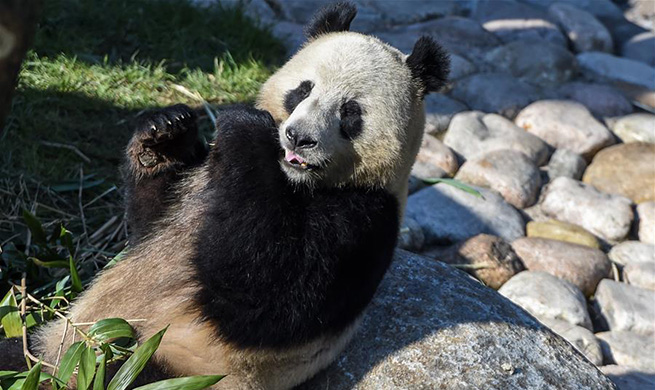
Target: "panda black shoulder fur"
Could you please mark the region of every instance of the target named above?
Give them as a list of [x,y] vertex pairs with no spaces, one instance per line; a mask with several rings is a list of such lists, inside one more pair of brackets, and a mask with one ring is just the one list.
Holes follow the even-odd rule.
[[[134,246],[122,262],[102,272],[72,308],[70,316],[74,322],[89,322],[111,317],[146,319],[134,324],[142,341],[166,326],[170,326],[155,356],[156,373],[166,376],[230,374],[216,386],[222,389],[286,389],[297,385],[328,365],[344,347],[391,261],[397,234],[401,200],[390,184],[403,174],[402,156],[412,153],[408,131],[419,122],[423,95],[444,83],[448,59],[431,39],[422,37],[409,57],[371,37],[345,32],[356,12],[352,5],[336,4],[321,11],[307,28],[311,41],[265,87],[257,104],[274,114],[243,106],[226,107],[219,115],[215,144],[208,152],[198,140],[193,112],[180,104],[154,113],[137,128],[127,152],[128,212]],[[35,350],[46,361],[54,362],[62,339],[65,347],[73,342],[72,330],[64,336],[65,323],[57,320],[45,326],[34,336]],[[345,36],[352,53],[343,53],[335,45]],[[329,61],[315,64],[316,44]],[[365,75],[352,73],[362,66],[367,67]],[[280,103],[285,113],[275,114]],[[271,90],[272,85],[278,87],[277,97]],[[297,71],[289,76],[285,68]]]

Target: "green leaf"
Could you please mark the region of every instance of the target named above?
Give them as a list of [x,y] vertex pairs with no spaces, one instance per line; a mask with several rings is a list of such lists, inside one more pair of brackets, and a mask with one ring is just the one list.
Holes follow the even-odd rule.
[[71,232],[66,229],[63,225],[60,225],[60,231],[59,238],[62,245],[68,249],[70,255],[73,256],[75,253],[75,248],[73,244],[73,237]]
[[[80,181],[68,181],[64,182],[50,186],[50,190],[51,189],[57,192],[79,191],[80,187]],[[81,184],[82,189],[88,189],[99,185],[104,183],[104,179],[99,179],[95,180],[83,180]]]
[[206,375],[202,376],[194,376],[164,380],[156,382],[135,388],[134,390],[201,390],[213,385],[225,377],[224,375]]
[[39,381],[40,377],[41,369],[41,362],[39,362],[30,369],[25,380],[20,389],[23,390],[38,390]]
[[125,337],[134,339],[135,335],[133,328],[124,320],[120,318],[111,318],[109,319],[104,319],[93,324],[89,330],[88,335],[101,342],[105,342],[115,340],[115,339]]
[[459,181],[454,179],[442,178],[427,178],[422,180],[427,184],[432,185],[440,183],[444,183],[480,198],[485,199],[483,195],[478,191],[472,187],[469,186]]
[[126,247],[120,252],[116,255],[106,264],[104,268],[106,269],[110,268],[122,260],[123,260],[126,255],[128,251],[129,247]]
[[0,371],[0,380],[7,378],[11,378],[16,376],[21,373],[17,372],[19,371]]
[[92,382],[95,373],[96,361],[96,356],[93,348],[89,347],[85,347],[82,352],[80,360],[78,373],[77,378],[77,390],[87,390]]
[[57,372],[57,376],[62,382],[67,383],[72,375],[75,368],[78,364],[80,360],[82,353],[85,349],[85,345],[83,341],[79,341],[71,345],[66,352],[61,360],[58,371]]
[[71,279],[71,287],[74,292],[78,293],[82,291],[82,284],[72,256],[69,256],[69,264]]
[[33,257],[32,257],[27,258],[35,263],[36,265],[47,268],[68,268],[69,264],[68,260],[43,261],[42,261],[37,258]]
[[0,302],[0,316],[1,318],[0,322],[2,325],[7,338],[22,336],[22,323],[15,296],[11,289]]
[[154,353],[158,347],[164,334],[168,327],[167,327],[154,335],[136,349],[134,353],[121,367],[108,385],[107,390],[125,390],[136,378],[143,369],[147,362]]
[[46,233],[42,226],[41,222],[31,213],[27,210],[23,209],[22,215],[32,235],[32,239],[35,243],[42,244],[46,244],[47,240]]
[[97,370],[93,385],[93,390],[104,390],[104,386],[106,367],[107,357],[106,353],[101,356],[101,360]]

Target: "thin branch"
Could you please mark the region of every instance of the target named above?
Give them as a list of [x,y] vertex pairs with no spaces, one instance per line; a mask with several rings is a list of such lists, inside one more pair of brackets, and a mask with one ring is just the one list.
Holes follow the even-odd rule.
[[91,159],[81,152],[78,148],[73,145],[53,142],[45,141],[41,141],[40,143],[45,146],[68,149],[72,151],[82,158],[86,163],[90,163]]

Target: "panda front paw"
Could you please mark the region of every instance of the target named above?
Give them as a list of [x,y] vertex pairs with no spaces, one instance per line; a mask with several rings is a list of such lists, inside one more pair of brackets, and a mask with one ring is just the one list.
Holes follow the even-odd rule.
[[128,161],[134,170],[141,171],[149,171],[162,169],[179,164],[190,165],[198,162],[204,154],[204,144],[198,137],[198,129],[196,121],[196,115],[190,107],[182,104],[164,108],[145,115],[137,126],[128,148]]

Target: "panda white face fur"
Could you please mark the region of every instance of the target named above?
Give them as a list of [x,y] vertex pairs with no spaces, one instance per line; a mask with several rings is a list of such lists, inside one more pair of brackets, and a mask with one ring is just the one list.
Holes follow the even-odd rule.
[[[267,111],[241,106],[227,108],[218,115],[216,141],[208,151],[199,139],[194,111],[180,104],[144,116],[127,147],[125,172],[127,209],[131,248],[121,262],[99,274],[91,286],[77,299],[68,315],[73,323],[87,323],[106,318],[144,319],[133,324],[141,342],[167,326],[168,330],[139,384],[169,377],[214,374],[229,374],[215,389],[289,390],[328,365],[346,345],[393,257],[406,181],[423,132],[423,95],[442,85],[447,71],[447,56],[430,38],[421,38],[408,58],[374,38],[346,31],[356,11],[350,4],[335,4],[318,13],[307,29],[312,40],[264,85],[257,105]],[[51,321],[32,336],[33,349],[44,361],[54,363],[61,352],[74,342],[75,332],[62,320]],[[0,340],[0,369],[15,368],[4,363],[23,360],[19,342],[11,344]]]
[[269,111],[280,125],[279,134],[283,151],[280,158],[281,166],[292,181],[312,186],[334,186],[352,184],[388,188],[403,204],[406,191],[406,183],[422,138],[425,118],[423,103],[424,95],[441,87],[445,82],[449,68],[447,55],[434,41],[426,37],[418,41],[412,53],[408,56],[374,37],[347,31],[356,11],[351,5],[337,4],[325,9],[317,15],[307,29],[310,39],[298,53],[294,56],[263,85],[258,98],[257,107]]

